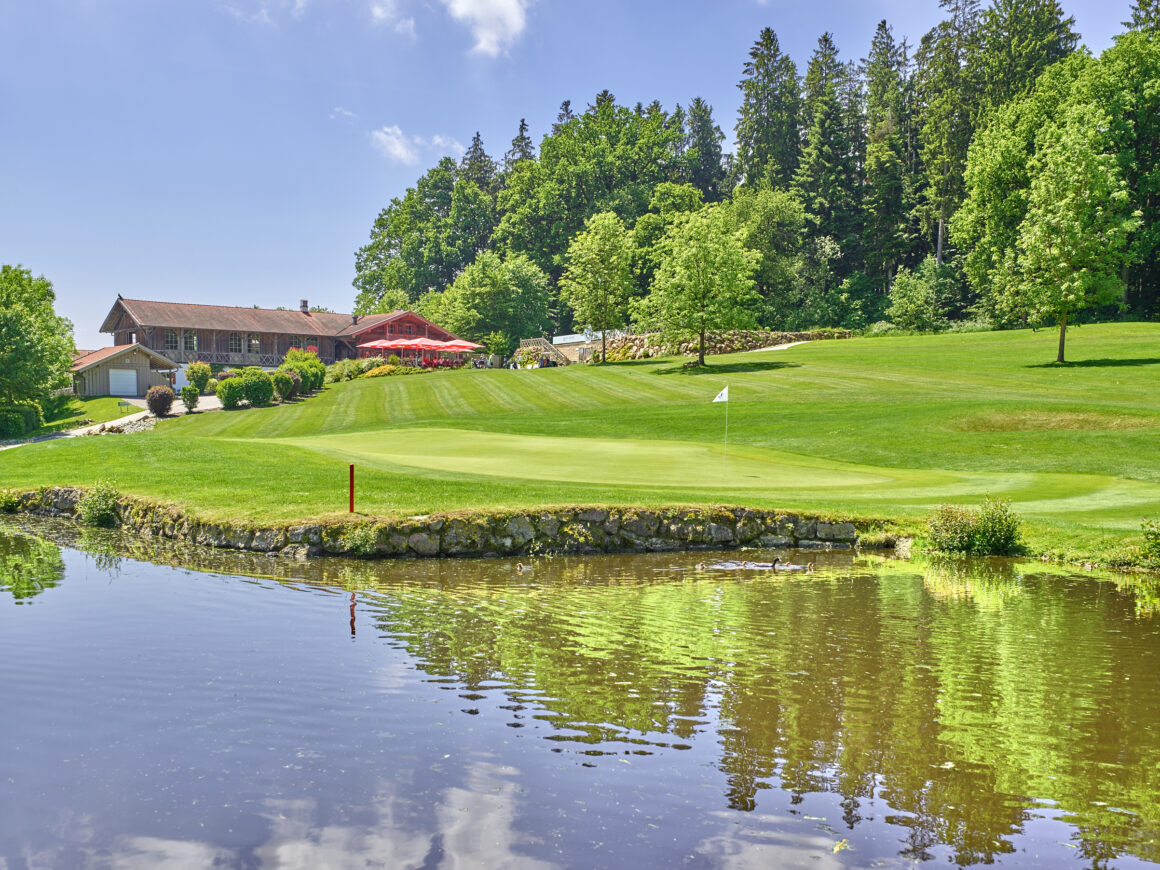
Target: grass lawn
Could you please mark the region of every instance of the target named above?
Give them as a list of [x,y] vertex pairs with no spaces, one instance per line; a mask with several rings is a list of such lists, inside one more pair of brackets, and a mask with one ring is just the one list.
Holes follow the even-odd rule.
[[47,419],[44,425],[26,437],[34,437],[79,427],[79,426],[109,422],[142,410],[133,406],[119,406],[120,398],[106,396],[85,399],[74,398],[51,414],[52,419]]
[[[110,476],[122,491],[184,505],[204,516],[270,521],[345,517],[347,463],[358,468],[358,508],[365,515],[412,514],[466,508],[519,508],[566,504],[739,504],[809,511],[837,517],[890,520],[913,528],[939,502],[975,503],[988,493],[1009,497],[1026,520],[1032,546],[1097,556],[1138,537],[1142,519],[1160,517],[1160,324],[1084,326],[1069,333],[1070,364],[1054,365],[1054,334],[1028,331],[816,342],[784,350],[714,357],[707,370],[689,371],[673,359],[562,369],[437,372],[418,378],[380,378],[330,386],[323,394],[291,406],[179,417],[141,435],[50,442],[9,451],[0,458],[0,488],[79,484]],[[723,449],[725,405],[710,402],[724,385],[730,386],[728,466]]]

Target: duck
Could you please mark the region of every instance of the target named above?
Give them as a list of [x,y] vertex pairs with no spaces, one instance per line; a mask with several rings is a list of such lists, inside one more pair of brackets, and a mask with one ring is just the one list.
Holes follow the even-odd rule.
[[517,573],[521,573],[531,570],[531,566],[525,565],[521,562],[517,562],[516,568],[515,569]]
[[705,571],[708,567],[706,562],[702,561],[696,564],[695,568],[699,571]]
[[794,571],[803,571],[812,572],[816,564],[812,561],[804,565],[782,562],[779,557],[775,557],[772,564],[773,570]]

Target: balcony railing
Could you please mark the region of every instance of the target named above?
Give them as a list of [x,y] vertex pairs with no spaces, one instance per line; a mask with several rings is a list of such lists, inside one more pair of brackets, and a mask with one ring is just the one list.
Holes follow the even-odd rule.
[[[271,368],[280,365],[285,355],[260,353],[258,354],[206,351],[192,351],[159,349],[158,352],[177,363],[203,362],[214,364],[233,366],[257,366]],[[325,364],[329,365],[335,361],[333,357],[320,356],[320,360]]]

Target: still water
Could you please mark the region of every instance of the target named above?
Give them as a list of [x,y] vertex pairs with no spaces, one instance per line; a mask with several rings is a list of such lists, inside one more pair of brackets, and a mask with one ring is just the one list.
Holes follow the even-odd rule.
[[1134,867],[1160,861],[1160,621],[1155,590],[1137,581],[1079,576],[1027,563],[920,563],[832,554],[811,574],[711,566],[738,554],[541,559],[522,575],[506,560],[286,564],[276,559],[155,547],[62,524],[0,525],[0,868],[629,867],[902,867],[924,862],[1032,867]]

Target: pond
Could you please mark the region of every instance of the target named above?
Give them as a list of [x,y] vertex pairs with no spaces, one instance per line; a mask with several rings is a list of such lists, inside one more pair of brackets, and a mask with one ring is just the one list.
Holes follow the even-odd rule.
[[538,559],[522,574],[512,561],[300,562],[149,544],[56,522],[6,521],[0,527],[0,868],[320,867],[900,867],[922,862],[1019,866],[1134,867],[1160,861],[1160,599],[1145,581],[1084,576],[1034,563],[901,561],[849,554],[821,554],[814,572],[774,572],[730,563],[739,553]]

